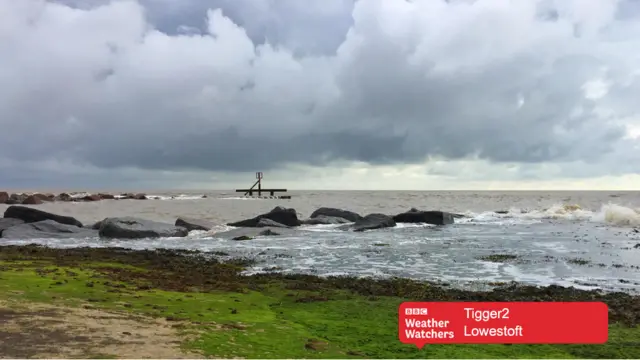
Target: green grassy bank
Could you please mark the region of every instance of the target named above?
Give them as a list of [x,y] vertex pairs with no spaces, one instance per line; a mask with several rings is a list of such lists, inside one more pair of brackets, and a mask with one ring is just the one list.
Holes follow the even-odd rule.
[[[199,253],[166,251],[128,251],[120,249],[52,249],[35,246],[1,246],[0,251],[0,300],[8,307],[29,303],[42,303],[121,311],[163,319],[174,325],[184,336],[181,346],[184,351],[196,351],[206,357],[283,358],[589,358],[640,358],[640,299],[624,294],[603,294],[556,287],[540,288],[513,285],[489,292],[470,292],[400,279],[379,281],[341,277],[325,279],[311,276],[286,276],[273,274],[247,277],[239,274],[246,263],[242,260],[222,262]],[[397,309],[400,302],[409,301],[538,301],[546,300],[577,301],[592,300],[605,301],[610,307],[610,338],[606,345],[429,345],[420,350],[413,346],[400,343],[397,337]],[[106,353],[100,357],[115,357],[119,355]],[[0,353],[1,358],[13,355]]]

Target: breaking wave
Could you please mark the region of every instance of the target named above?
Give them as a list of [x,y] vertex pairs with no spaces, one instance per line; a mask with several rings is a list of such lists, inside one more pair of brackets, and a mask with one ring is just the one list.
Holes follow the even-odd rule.
[[515,207],[502,211],[494,211],[478,213],[468,212],[464,214],[465,218],[457,222],[469,222],[481,223],[486,222],[494,223],[501,222],[535,223],[544,220],[589,221],[609,225],[625,227],[633,227],[640,226],[640,208],[633,208],[616,204],[610,203],[602,205],[597,211],[583,209],[579,204],[556,204],[546,209],[540,210],[531,210],[515,208]]

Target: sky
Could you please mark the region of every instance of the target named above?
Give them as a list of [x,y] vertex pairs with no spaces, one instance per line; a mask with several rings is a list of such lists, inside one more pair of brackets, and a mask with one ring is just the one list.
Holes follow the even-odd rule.
[[49,0],[0,0],[0,188],[95,188],[230,189],[250,186],[257,170],[264,172],[264,186],[297,189],[358,189],[401,190],[640,189],[640,0]]

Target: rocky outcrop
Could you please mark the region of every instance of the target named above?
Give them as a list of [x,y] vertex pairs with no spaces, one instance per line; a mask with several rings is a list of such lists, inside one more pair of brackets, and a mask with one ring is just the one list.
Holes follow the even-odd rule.
[[278,206],[273,209],[269,212],[250,219],[245,220],[233,223],[228,223],[227,226],[242,227],[258,227],[261,219],[268,219],[282,225],[292,227],[301,225],[301,222],[298,218],[295,209]]
[[0,192],[0,204],[6,204],[9,199],[9,194],[6,192]]
[[2,235],[3,231],[9,228],[17,225],[24,224],[24,221],[20,220],[21,219],[9,218],[0,218],[0,238]]
[[120,218],[107,218],[102,221],[99,230],[99,236],[103,238],[137,239],[146,238],[175,237],[182,237],[187,236],[189,231],[186,228],[158,222],[130,217],[122,217]]
[[414,208],[410,210],[410,211],[396,215],[392,219],[397,223],[424,223],[436,225],[445,225],[454,223],[454,215],[450,213],[439,211],[421,211]]
[[216,233],[212,236],[216,238],[228,240],[235,240],[240,239],[247,240],[262,236],[301,236],[306,232],[292,228],[270,227],[266,228],[248,227],[246,228],[238,228],[223,232]]
[[61,193],[56,196],[55,197],[55,201],[73,201],[73,197],[70,194],[66,193]]
[[74,225],[62,224],[52,220],[46,220],[37,222],[18,224],[10,227],[2,231],[2,238],[7,239],[26,239],[49,238],[92,238],[98,236],[98,232],[95,230],[79,227]]
[[13,218],[22,220],[26,223],[32,223],[47,220],[51,220],[63,224],[71,225],[79,227],[83,227],[82,223],[76,219],[72,217],[57,215],[33,208],[22,206],[14,205],[8,207],[5,211],[4,218]]
[[11,194],[8,202],[6,203],[16,204],[20,204],[30,195],[24,194],[18,194],[14,193],[12,194]]
[[326,225],[343,224],[353,222],[344,218],[331,216],[322,215],[318,215],[318,216],[311,218],[303,220],[301,224],[308,225]]
[[175,221],[175,226],[183,227],[190,231],[196,230],[207,231],[211,230],[213,228],[213,224],[203,220],[187,218],[185,217],[180,217]]
[[34,195],[30,195],[23,200],[21,204],[26,205],[38,205],[43,203],[43,201],[38,197]]
[[82,198],[82,200],[87,201],[98,201],[102,200],[102,197],[100,195],[96,194],[91,194],[93,195],[87,195]]
[[342,218],[350,221],[351,222],[355,222],[362,219],[362,216],[354,212],[335,208],[321,207],[313,212],[310,216],[310,218],[316,218],[321,216],[334,217]]
[[284,225],[273,220],[266,218],[260,218],[258,222],[255,227],[262,228],[269,227],[284,228],[288,228],[289,226]]
[[351,225],[345,225],[338,228],[344,230],[350,230],[354,231],[359,232],[384,228],[395,227],[396,223],[393,218],[384,214],[375,213],[367,215],[358,221]]
[[44,202],[50,202],[54,201],[55,197],[53,194],[48,194],[35,193],[35,194],[31,195],[36,197],[39,199]]

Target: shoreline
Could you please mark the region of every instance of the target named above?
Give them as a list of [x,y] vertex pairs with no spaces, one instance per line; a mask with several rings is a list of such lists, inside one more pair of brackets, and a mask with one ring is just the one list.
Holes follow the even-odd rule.
[[[25,348],[39,342],[71,349],[79,356],[95,356],[98,346],[91,340],[62,343],[63,335],[51,336],[37,332],[36,319],[52,315],[33,315],[35,310],[19,310],[29,304],[62,309],[54,320],[66,324],[75,323],[67,317],[83,309],[95,313],[96,318],[113,316],[137,330],[120,329],[122,334],[146,333],[141,324],[148,319],[154,327],[160,326],[181,345],[164,353],[147,353],[154,357],[178,357],[178,349],[187,357],[238,357],[242,358],[285,357],[363,358],[462,357],[594,357],[640,357],[639,337],[640,297],[623,293],[606,293],[553,286],[541,287],[513,284],[489,291],[473,291],[449,288],[436,284],[399,278],[389,279],[272,274],[240,275],[252,260],[239,258],[224,261],[207,253],[183,250],[131,250],[120,248],[80,248],[58,249],[35,245],[0,245],[0,316],[21,330],[20,345],[0,347],[0,357],[19,357],[52,354],[42,349],[34,355]],[[610,306],[610,343],[603,345],[431,345],[419,350],[414,346],[402,344],[397,340],[397,306],[403,301],[603,301]],[[99,353],[100,357],[137,357],[145,354],[129,352],[125,339],[110,339],[114,344],[107,353]]]

